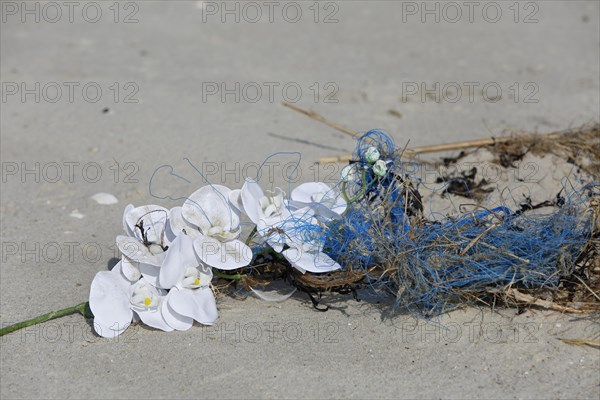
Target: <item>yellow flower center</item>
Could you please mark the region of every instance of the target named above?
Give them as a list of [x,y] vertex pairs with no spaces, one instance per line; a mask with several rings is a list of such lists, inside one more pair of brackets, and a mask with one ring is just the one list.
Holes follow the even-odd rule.
[[145,307],[146,305],[147,307],[151,305],[152,301],[150,297],[146,297],[144,300]]

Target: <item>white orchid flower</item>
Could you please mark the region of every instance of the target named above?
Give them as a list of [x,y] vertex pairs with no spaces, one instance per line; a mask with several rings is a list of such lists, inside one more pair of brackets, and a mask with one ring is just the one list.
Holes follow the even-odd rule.
[[123,224],[127,236],[119,235],[116,240],[117,246],[123,255],[122,260],[123,273],[130,281],[135,282],[140,278],[142,269],[144,269],[144,265],[149,266],[159,267],[163,261],[170,242],[166,234],[166,230],[168,217],[168,210],[163,207],[152,205],[141,206],[136,208],[130,204],[125,209],[123,217]]
[[194,250],[194,242],[189,236],[181,235],[173,241],[164,263],[160,269],[159,281],[162,287],[171,288],[162,305],[162,314],[169,325],[178,330],[185,330],[191,328],[194,319],[201,324],[210,325],[217,319],[218,315],[215,298],[210,286],[213,275],[210,267],[201,264]]
[[259,226],[271,226],[276,224],[287,218],[290,214],[285,201],[285,194],[279,187],[272,191],[268,191],[265,193],[257,182],[251,179],[247,178],[239,193],[239,200],[231,199],[234,204],[241,205],[244,211],[248,216],[252,222]]
[[286,230],[289,239],[288,244],[289,248],[283,251],[282,254],[290,263],[295,268],[303,273],[308,272],[318,273],[329,272],[340,269],[342,267],[330,257],[323,252],[324,241],[322,235],[322,228],[316,218],[312,217],[303,221],[297,221],[294,229]]
[[285,199],[285,193],[279,188],[265,193],[257,182],[251,179],[247,178],[241,190],[237,191],[233,191],[230,197],[230,202],[245,213],[256,226],[258,234],[266,238],[267,241],[275,251],[280,252],[283,250],[283,245],[286,241],[284,236],[280,228],[292,215]]
[[322,182],[308,182],[300,185],[293,190],[291,194],[292,204],[298,207],[304,207],[308,206],[314,210],[316,215],[324,217],[326,220],[337,219],[343,214],[347,207],[347,203],[339,191]]
[[207,185],[194,192],[185,202],[181,210],[182,218],[193,226],[196,231],[192,233],[186,231],[188,236],[194,237],[194,248],[200,260],[209,266],[224,270],[230,270],[239,268],[249,265],[252,259],[252,250],[244,243],[237,239],[241,232],[239,216],[229,202],[230,189],[220,185]]
[[173,331],[172,327],[168,325],[163,317],[160,308],[167,292],[157,289],[143,278],[132,284],[123,274],[121,261],[110,271],[101,271],[97,273],[91,284],[89,302],[90,308],[94,316],[94,329],[101,337],[113,338],[124,332],[131,323],[135,312],[146,325],[165,331]]

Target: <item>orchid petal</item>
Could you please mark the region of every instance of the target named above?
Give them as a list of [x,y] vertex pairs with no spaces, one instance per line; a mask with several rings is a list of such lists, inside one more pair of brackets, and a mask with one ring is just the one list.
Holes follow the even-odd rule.
[[[112,339],[118,337],[122,333],[130,326],[131,322],[128,322],[123,325],[119,325],[118,323],[114,322],[110,323],[106,323],[94,317],[93,325],[95,332],[100,336],[106,338]],[[117,327],[120,327],[120,329],[112,329]]]
[[[284,220],[270,226],[276,228],[285,233],[286,243],[297,236],[298,227],[302,225],[303,226],[309,224],[316,224],[317,222],[314,217],[315,211],[309,207],[304,207],[294,211]],[[257,225],[259,226],[259,233],[270,225],[262,224]]]
[[207,325],[212,325],[218,316],[215,299],[211,289],[209,288],[187,289],[183,288],[169,293],[169,306],[177,313],[192,318],[198,322]]
[[135,237],[142,239],[141,231],[138,226],[143,221],[143,228],[148,242],[158,243],[162,243],[164,233],[166,226],[168,214],[168,210],[163,207],[155,205],[145,205],[130,210],[125,216],[126,221],[128,226],[131,227]]
[[104,337],[114,337],[116,333],[112,331],[122,332],[131,322],[133,314],[129,304],[129,288],[132,284],[121,274],[121,261],[110,271],[101,271],[97,273],[91,284],[89,302],[91,311],[94,315],[95,329],[97,324],[98,328],[95,332]]
[[123,217],[122,222],[123,220],[123,226],[124,230],[128,236],[134,236],[134,231],[133,233],[134,227],[130,226],[126,219],[126,215],[130,212],[135,208],[132,204],[128,204],[125,208],[124,210]]
[[197,256],[205,263],[212,267],[224,270],[231,270],[240,268],[249,265],[253,257],[251,248],[244,243],[238,240],[233,240],[225,242],[221,242],[214,238],[205,236],[202,236],[194,241],[194,248]]
[[141,242],[134,238],[129,236],[125,236],[119,235],[116,239],[116,244],[120,251],[123,255],[128,257],[132,261],[139,262],[138,259],[145,257],[149,255],[149,251]]
[[274,291],[265,291],[257,289],[250,287],[251,291],[258,297],[263,300],[269,302],[280,302],[284,301],[288,299],[295,293],[297,289],[293,288],[289,293],[285,294],[281,294]]
[[172,233],[173,241],[175,236],[179,236],[184,235],[190,236],[193,240],[197,238],[201,234],[198,229],[198,228],[189,223],[183,218],[182,211],[182,207],[174,207],[170,210],[169,219],[168,230]]
[[190,329],[193,324],[193,318],[181,315],[173,310],[169,303],[170,296],[174,293],[180,289],[174,288],[167,294],[161,305],[161,309],[162,317],[170,327],[176,330],[184,331]]
[[[333,218],[337,219],[347,209],[347,204],[339,192],[323,182],[309,182],[300,185],[293,190],[291,194],[292,204],[298,206],[301,204],[313,206],[317,213],[327,218]],[[319,194],[322,198],[318,198]]]
[[225,186],[217,185],[208,185],[199,189],[190,196],[183,205],[182,210],[182,214],[185,220],[201,229],[202,233],[207,234],[208,230],[216,226],[222,227],[226,231],[236,230],[239,225],[239,217],[229,203],[229,194],[231,190]]
[[328,220],[333,219],[341,219],[341,214],[345,211],[346,207],[345,206],[341,207],[333,206],[335,207],[330,208],[323,204],[319,203],[313,203],[312,206],[315,211],[316,215],[323,217]]
[[265,216],[261,206],[261,201],[264,197],[264,193],[263,191],[257,182],[251,179],[246,179],[246,180],[240,192],[240,196],[243,207],[250,220],[256,224],[257,224],[266,217]]
[[154,328],[167,332],[170,332],[174,330],[165,320],[159,310],[155,310],[153,311],[135,311],[138,315],[143,323],[148,326]]
[[228,197],[230,204],[239,212],[245,212],[244,209],[241,197],[241,190],[239,189],[234,189],[236,190],[231,190]]
[[291,249],[286,250],[281,253],[293,266],[302,272],[309,271],[307,272],[317,273],[330,272],[336,270],[341,269],[341,266],[327,255],[321,252],[310,252],[304,251],[296,247],[289,248]]
[[168,222],[167,224],[166,235],[168,239],[172,242],[176,237],[182,234],[187,224],[183,219],[181,215],[181,207],[174,207],[169,210]]
[[186,268],[191,267],[196,268],[199,264],[199,262],[194,251],[194,242],[190,237],[183,235],[176,238],[171,245],[167,253],[163,263],[160,269],[160,274],[159,278],[160,286],[167,288],[171,288],[181,281],[183,278]]
[[[175,329],[169,325],[164,318],[161,312],[161,308],[153,310],[134,310],[140,318],[142,322],[148,326],[164,331],[169,332]],[[161,302],[165,302],[165,296],[161,297]]]
[[156,254],[152,254],[148,248],[140,241],[132,237],[119,235],[116,239],[117,246],[123,255],[136,262],[141,262],[153,265],[160,266],[162,263],[165,256],[164,252]]
[[268,225],[262,221],[260,221],[256,228],[259,235],[265,237],[266,237],[266,242],[278,253],[282,251],[284,246],[288,240],[287,236],[284,231],[279,228],[281,224]]
[[139,263],[139,267],[142,277],[152,285],[158,288],[163,288],[159,283],[159,276],[161,268],[153,265],[144,263]]
[[141,272],[139,267],[140,263],[132,260],[126,256],[122,256],[121,261],[121,267],[123,275],[130,281],[134,282],[140,279],[141,275]]
[[344,213],[346,210],[348,205],[346,201],[341,194],[335,199],[335,203],[331,210],[340,215]]
[[315,215],[315,211],[311,208],[305,205],[305,206],[294,211],[290,215],[285,221],[285,224],[290,225],[293,229],[293,224],[299,221],[307,222],[312,220]]
[[291,195],[291,199],[294,201],[309,204],[314,202],[313,196],[317,193],[326,193],[331,192],[332,189],[326,184],[322,182],[310,182],[301,184],[292,190]]

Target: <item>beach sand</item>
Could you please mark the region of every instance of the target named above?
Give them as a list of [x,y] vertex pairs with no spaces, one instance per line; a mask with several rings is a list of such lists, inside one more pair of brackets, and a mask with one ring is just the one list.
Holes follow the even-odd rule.
[[[93,275],[113,264],[118,254],[113,238],[121,232],[122,211],[128,203],[174,206],[203,182],[199,170],[212,182],[240,188],[244,177],[266,160],[278,167],[263,177],[264,186],[291,188],[284,173],[301,158],[298,181],[336,181],[342,165],[314,166],[320,157],[352,152],[352,138],[279,105],[291,100],[357,132],[381,127],[391,134],[398,146],[418,146],[499,135],[505,130],[551,132],[600,120],[599,4],[592,1],[544,1],[520,3],[516,11],[512,2],[483,3],[472,12],[459,2],[460,18],[443,2],[428,5],[439,15],[422,14],[422,2],[366,1],[278,4],[272,11],[258,1],[260,14],[238,2],[125,2],[116,8],[109,1],[75,7],[72,20],[64,4],[60,18],[47,3],[28,2],[34,14],[23,13],[21,2],[2,2],[0,65],[3,98],[0,124],[2,169],[1,214],[0,322],[2,326],[86,301]],[[325,296],[329,312],[316,312],[306,296],[298,293],[284,303],[267,303],[251,297],[244,300],[223,296],[218,297],[219,318],[214,326],[169,333],[133,326],[117,340],[99,339],[82,316],[73,315],[0,337],[0,394],[2,398],[594,398],[600,397],[600,354],[597,348],[564,344],[560,338],[599,339],[600,328],[594,315],[568,315],[540,309],[465,308],[425,322],[406,314],[390,315],[388,308],[363,294],[363,301]],[[563,174],[573,174],[572,166],[548,156],[527,158],[542,181],[524,185],[541,201],[554,196]],[[119,203],[103,206],[89,197],[110,192]],[[507,178],[519,197],[524,183]],[[451,212],[453,205],[438,199],[441,212]]]

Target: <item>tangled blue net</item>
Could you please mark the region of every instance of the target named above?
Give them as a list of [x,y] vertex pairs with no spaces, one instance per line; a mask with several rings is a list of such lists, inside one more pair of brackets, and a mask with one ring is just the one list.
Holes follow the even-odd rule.
[[378,129],[368,132],[359,139],[354,158],[340,187],[349,203],[349,207],[341,219],[330,224],[323,233],[326,253],[345,268],[363,273],[369,286],[378,293],[387,292],[396,296],[396,305],[421,315],[436,315],[468,300],[473,300],[481,294],[506,287],[556,289],[562,277],[570,276],[577,267],[578,256],[592,233],[591,214],[585,211],[585,203],[598,187],[593,184],[560,199],[548,213],[543,214],[510,209],[503,206],[488,209],[481,207],[475,211],[436,219],[423,215],[423,208],[417,180],[404,170],[400,153],[390,136]]

